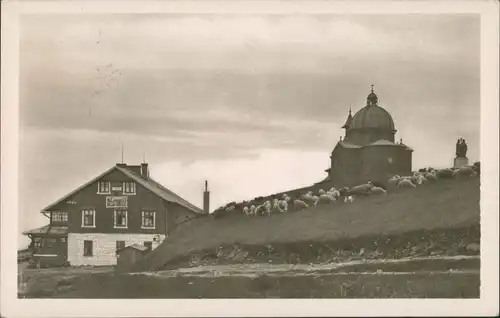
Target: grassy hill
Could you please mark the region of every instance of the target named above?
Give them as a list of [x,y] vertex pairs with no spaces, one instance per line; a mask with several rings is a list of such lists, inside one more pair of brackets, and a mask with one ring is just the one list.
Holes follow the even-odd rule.
[[166,263],[200,251],[214,249],[222,245],[242,244],[247,245],[287,244],[298,245],[305,242],[314,243],[355,240],[367,236],[372,242],[375,238],[388,236],[397,237],[409,232],[419,236],[431,235],[424,231],[467,229],[473,227],[479,231],[480,208],[480,182],[478,177],[459,180],[445,179],[411,189],[391,191],[385,196],[358,197],[353,204],[341,204],[329,205],[301,211],[257,217],[248,217],[238,213],[218,219],[209,217],[197,219],[182,225],[166,240],[143,260],[135,265],[133,269],[138,271],[162,269]]

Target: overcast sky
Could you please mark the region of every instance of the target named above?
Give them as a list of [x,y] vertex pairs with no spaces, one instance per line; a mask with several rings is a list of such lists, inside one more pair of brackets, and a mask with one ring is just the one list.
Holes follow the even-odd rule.
[[222,204],[310,184],[326,177],[324,170],[329,167],[329,154],[343,132],[341,128],[351,104],[354,112],[364,106],[370,83],[374,84],[380,105],[392,114],[398,131],[396,136],[413,148],[413,167],[452,165],[457,137],[468,141],[470,161],[479,160],[480,89],[479,54],[479,17],[471,15],[377,15],[339,16],[332,15],[262,16],[179,15],[24,16],[21,21],[20,58],[20,228],[25,229],[43,225],[48,222],[38,211],[120,161],[123,141],[125,163],[140,164],[144,152],[154,178],[198,206],[202,205],[203,181],[208,178],[212,209]]

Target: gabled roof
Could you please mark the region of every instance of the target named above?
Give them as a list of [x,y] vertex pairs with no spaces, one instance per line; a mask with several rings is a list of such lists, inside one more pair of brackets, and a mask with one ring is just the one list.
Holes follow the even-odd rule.
[[205,214],[203,210],[197,207],[181,197],[170,190],[166,188],[150,177],[146,179],[139,175],[125,168],[119,167],[115,167],[120,171],[141,185],[159,196],[165,200],[171,202],[176,203],[196,213]]
[[118,167],[114,166],[112,167],[96,177],[86,183],[85,183],[68,194],[64,196],[55,202],[44,208],[43,208],[41,212],[48,211],[58,204],[70,197],[79,191],[83,189],[97,180],[101,178],[105,175],[109,173],[117,168]]
[[157,182],[149,177],[146,179],[133,171],[132,169],[137,170],[135,166],[120,167],[116,165],[89,181],[63,197],[45,208],[41,211],[48,211],[58,204],[65,200],[76,193],[114,170],[117,170],[121,172],[125,175],[168,202],[176,203],[190,210],[195,213],[201,214],[205,214],[203,210],[197,207]]
[[68,227],[66,226],[51,226],[50,224],[42,227],[30,230],[25,231],[24,230],[23,235],[28,235],[32,234],[39,235],[67,235],[68,231]]

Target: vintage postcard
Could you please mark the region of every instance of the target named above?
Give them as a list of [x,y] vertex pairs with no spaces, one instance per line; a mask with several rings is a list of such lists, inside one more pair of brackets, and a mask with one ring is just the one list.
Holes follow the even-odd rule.
[[223,316],[468,316],[498,315],[498,73],[498,1],[118,1],[2,1],[1,216],[1,315],[6,317]]

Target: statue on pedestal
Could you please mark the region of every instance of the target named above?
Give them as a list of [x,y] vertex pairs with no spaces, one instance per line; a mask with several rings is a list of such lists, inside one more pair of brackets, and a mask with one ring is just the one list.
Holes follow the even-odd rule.
[[466,158],[467,149],[467,145],[464,139],[463,138],[459,138],[457,141],[456,146],[456,157],[459,158]]

